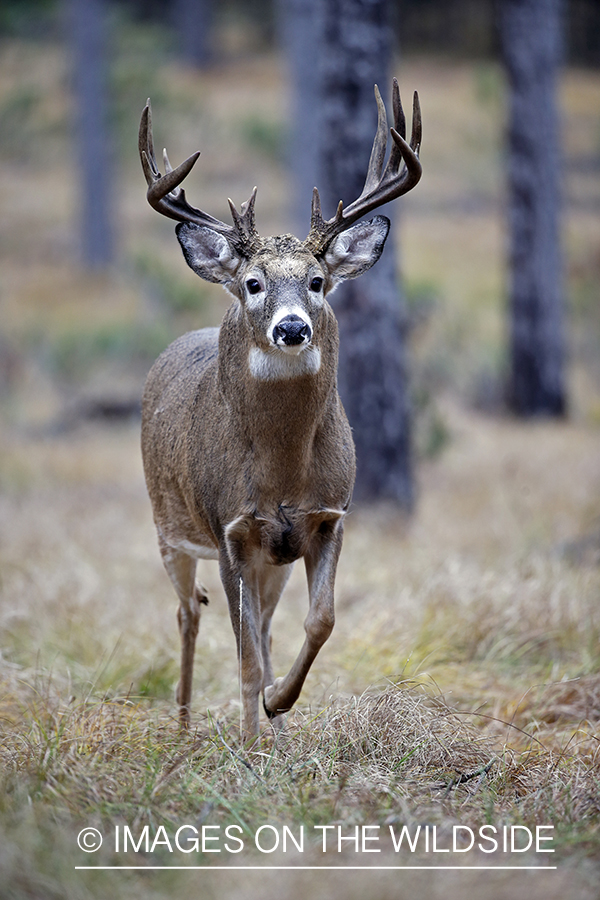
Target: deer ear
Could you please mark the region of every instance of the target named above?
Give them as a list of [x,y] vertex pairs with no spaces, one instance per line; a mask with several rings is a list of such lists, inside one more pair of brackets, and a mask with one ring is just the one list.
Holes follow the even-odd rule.
[[382,216],[377,216],[368,221],[358,223],[334,239],[326,251],[322,260],[329,273],[331,281],[331,289],[344,280],[358,277],[374,265],[381,255],[390,227],[390,220]]
[[240,264],[240,257],[224,236],[210,228],[192,223],[179,223],[176,228],[176,234],[188,265],[202,278],[208,281],[223,284],[231,281]]

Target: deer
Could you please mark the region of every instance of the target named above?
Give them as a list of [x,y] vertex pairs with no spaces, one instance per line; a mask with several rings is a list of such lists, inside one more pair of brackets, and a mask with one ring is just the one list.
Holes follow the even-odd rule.
[[[177,222],[176,234],[187,263],[202,279],[220,284],[234,297],[219,328],[203,328],[178,337],[159,357],[149,372],[143,392],[141,444],[144,470],[162,560],[179,602],[177,617],[181,643],[181,667],[176,693],[181,728],[189,728],[195,646],[206,591],[195,579],[198,559],[217,559],[237,645],[243,737],[250,747],[260,734],[260,694],[267,717],[276,733],[299,697],[310,667],[334,627],[334,580],[355,478],[355,455],[352,434],[337,390],[338,324],[327,298],[343,280],[359,277],[380,259],[391,221],[380,214],[366,221],[362,217],[411,190],[420,180],[421,111],[415,91],[410,143],[406,139],[406,123],[397,82],[394,78],[392,146],[385,164],[388,127],[385,106],[375,85],[378,120],[363,192],[345,208],[341,200],[332,219],[324,219],[318,189],[313,190],[310,231],[303,241],[290,234],[261,238],[255,224],[256,186],[239,211],[229,199],[232,225],[188,204],[181,184],[200,156],[199,150],[173,169],[164,150],[164,175],[157,170],[149,100],[142,113],[138,145],[151,207]],[[302,647],[287,675],[275,678],[271,658],[271,619],[296,561],[304,558],[309,600]]]

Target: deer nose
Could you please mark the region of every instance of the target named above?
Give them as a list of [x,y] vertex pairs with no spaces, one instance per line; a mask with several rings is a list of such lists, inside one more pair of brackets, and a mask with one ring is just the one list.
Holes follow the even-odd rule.
[[290,314],[280,321],[273,329],[273,339],[275,343],[282,343],[287,346],[292,346],[301,344],[310,340],[312,333],[309,324],[296,314]]

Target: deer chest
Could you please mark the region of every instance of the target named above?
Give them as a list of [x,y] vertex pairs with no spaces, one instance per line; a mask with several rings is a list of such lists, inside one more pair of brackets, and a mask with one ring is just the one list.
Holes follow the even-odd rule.
[[275,514],[271,515],[262,514],[258,512],[241,516],[226,527],[226,540],[230,549],[240,561],[248,562],[260,555],[270,565],[285,565],[291,563],[304,556],[308,551],[312,543],[333,530],[344,514],[343,510],[322,509],[318,510],[304,510],[293,507],[279,506]]

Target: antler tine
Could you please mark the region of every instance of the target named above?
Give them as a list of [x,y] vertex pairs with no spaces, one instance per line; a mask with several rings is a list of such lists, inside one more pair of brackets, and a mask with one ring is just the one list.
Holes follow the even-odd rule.
[[189,173],[200,155],[199,150],[174,169],[170,165],[167,158],[166,174],[161,176],[158,172],[155,179],[148,189],[147,196],[150,204],[160,212],[164,212],[168,215],[166,204],[163,204],[164,209],[158,205],[166,198],[173,203],[176,199],[181,201],[178,207],[179,214],[176,218],[181,219],[187,211],[190,216],[204,215],[198,210],[184,202],[183,191],[178,187]]
[[149,186],[155,181],[158,176],[152,136],[151,111],[149,98],[143,110],[140,125],[138,141],[138,147],[144,173],[147,183]]
[[340,200],[334,218],[328,222],[323,219],[321,205],[319,190],[314,186],[313,190],[311,210],[311,223],[320,223],[322,227],[333,222],[333,223],[343,224],[343,201]]
[[322,224],[324,222],[322,214],[320,195],[317,187],[315,186],[313,190],[311,208],[311,229],[312,227],[312,223],[318,223]]
[[256,194],[256,187],[250,198],[242,206],[240,215],[231,202],[234,225],[229,225],[187,203],[184,190],[180,186],[193,167],[200,155],[198,150],[173,170],[165,149],[163,153],[165,174],[161,175],[157,166],[153,141],[150,103],[149,99],[141,117],[138,146],[143,170],[148,185],[147,198],[151,206],[162,214],[177,221],[207,226],[225,235],[243,252],[249,250],[259,239],[254,222],[254,201]]
[[[394,125],[395,130],[400,134],[402,138],[406,139],[406,120],[401,101],[398,82],[394,77],[393,82],[392,98]],[[389,159],[383,178],[389,177],[390,173],[394,174],[398,172],[400,164],[402,160],[402,155],[398,146],[393,140]]]
[[367,195],[376,187],[380,180],[383,169],[387,145],[387,119],[386,110],[378,86],[374,85],[374,90],[378,114],[378,120],[377,129],[373,144],[366,178],[363,190],[361,194],[361,198]]
[[418,94],[415,90],[413,100],[413,115],[410,144],[406,143],[405,136],[406,132],[405,119],[398,95],[398,99],[401,116],[400,122],[402,130],[393,128],[391,130],[394,143],[386,171],[382,180],[385,181],[389,171],[390,177],[393,177],[393,160],[397,173],[401,159],[405,161],[405,168],[402,174],[402,193],[406,193],[414,187],[421,178],[422,168],[418,157],[422,136],[422,127],[421,114]]
[[397,79],[393,77],[393,89],[392,96],[394,120],[394,126],[404,139],[406,136],[406,120],[400,97],[399,85]]
[[227,198],[236,231],[241,235],[249,242],[253,241],[257,236],[255,225],[254,208],[257,190],[255,186],[249,199],[241,204],[239,213],[231,198]]
[[422,122],[420,104],[417,91],[415,91],[413,98],[413,110],[412,129],[410,145],[413,150],[418,154],[422,141]]
[[344,209],[341,200],[334,218],[323,220],[319,194],[316,188],[313,193],[310,231],[304,245],[317,255],[323,253],[334,238],[367,213],[411,190],[419,181],[422,171],[418,155],[421,141],[421,117],[418,95],[414,94],[412,131],[410,145],[406,141],[406,123],[396,79],[393,81],[393,102],[394,126],[390,130],[393,142],[387,165],[383,168],[387,138],[387,119],[384,105],[376,85],[375,94],[378,110],[378,123],[370,158],[365,185],[360,196]]

